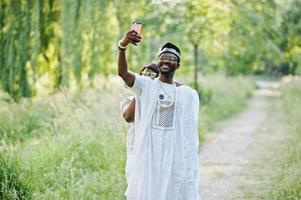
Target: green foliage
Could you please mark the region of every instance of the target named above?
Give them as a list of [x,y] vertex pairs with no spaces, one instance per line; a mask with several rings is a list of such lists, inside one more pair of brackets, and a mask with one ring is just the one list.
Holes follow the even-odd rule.
[[291,0],[288,8],[285,4],[282,4],[282,8],[280,11],[282,15],[281,28],[282,33],[283,37],[281,39],[280,47],[283,53],[284,60],[281,66],[281,69],[284,74],[292,73],[293,74],[301,74],[301,38],[300,34],[301,30],[301,0]]
[[130,68],[137,71],[140,67],[156,58],[157,51],[164,42],[171,41],[177,44],[182,50],[182,66],[188,70],[195,66],[195,72],[210,73],[220,70],[224,71],[231,75],[255,73],[300,73],[300,10],[300,0],[280,1],[273,0],[263,1],[245,1],[227,0],[223,1],[193,0],[183,1],[175,5],[166,3],[155,4],[148,0],[134,1],[100,1],[94,0],[86,1],[56,0],[44,1],[20,0],[2,0],[0,6],[0,87],[17,100],[21,97],[27,97],[39,95],[48,95],[63,86],[71,88],[86,88],[93,85],[95,80],[101,75],[107,77],[111,74],[116,74],[116,66],[117,42],[130,27],[132,21],[137,20],[144,22],[143,41],[137,47],[131,46],[128,50],[127,56]]
[[277,22],[277,4],[273,1],[261,1],[257,2],[253,1],[244,1],[244,3],[240,4],[236,1],[231,1],[230,8],[231,12],[230,16],[231,22],[231,30],[229,34],[229,39],[228,44],[229,50],[225,56],[226,62],[226,70],[228,74],[248,74],[253,71],[258,72],[265,72],[269,66],[267,62],[272,61],[272,68],[276,68],[280,61],[280,57],[281,53],[279,49],[279,40],[281,36]]
[[1,84],[2,88],[16,98],[25,97],[31,96],[31,92],[28,80],[26,65],[30,57],[29,47],[30,29],[31,18],[30,17],[30,11],[27,6],[29,5],[30,1],[23,4],[16,1],[12,1],[11,4],[5,1],[0,4],[0,11],[1,15],[0,20],[0,44],[1,48],[0,55],[1,53],[0,62],[0,76]]

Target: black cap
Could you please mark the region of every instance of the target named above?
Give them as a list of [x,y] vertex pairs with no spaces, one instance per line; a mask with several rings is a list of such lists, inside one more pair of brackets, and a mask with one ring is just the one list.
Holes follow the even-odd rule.
[[179,48],[175,45],[169,42],[167,42],[167,43],[163,45],[159,54],[159,56],[164,53],[170,53],[174,54],[178,59],[180,63],[180,55],[181,53]]

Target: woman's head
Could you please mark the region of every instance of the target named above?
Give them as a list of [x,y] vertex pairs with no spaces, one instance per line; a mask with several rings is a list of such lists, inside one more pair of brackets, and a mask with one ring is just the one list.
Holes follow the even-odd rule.
[[156,63],[149,63],[151,64],[147,64],[146,66],[141,69],[140,74],[140,75],[149,77],[153,79],[158,77],[159,76],[159,72],[158,67]]

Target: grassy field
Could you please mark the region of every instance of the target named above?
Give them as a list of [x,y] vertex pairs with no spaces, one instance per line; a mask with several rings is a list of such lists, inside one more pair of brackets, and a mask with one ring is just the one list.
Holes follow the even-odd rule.
[[[130,93],[123,88],[121,82],[114,79],[108,82],[105,87],[72,93],[66,90],[62,90],[51,96],[32,99],[24,99],[18,103],[13,102],[7,95],[0,93],[0,199],[104,199],[117,200],[124,199],[123,194],[126,187],[124,169],[126,158],[126,133],[128,126],[122,119],[119,108],[119,103],[122,98]],[[209,128],[213,127],[214,123],[230,116],[243,108],[254,87],[251,79],[242,77],[232,78],[224,78],[220,76],[204,78],[201,83],[203,100],[200,116],[200,132],[202,139]]]

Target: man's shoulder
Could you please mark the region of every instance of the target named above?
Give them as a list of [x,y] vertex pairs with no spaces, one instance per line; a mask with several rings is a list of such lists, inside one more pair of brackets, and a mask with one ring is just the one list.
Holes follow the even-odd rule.
[[197,91],[189,86],[183,85],[179,87],[180,93],[181,94],[183,95],[180,95],[186,98],[192,99],[194,101],[199,101],[199,95]]
[[181,85],[180,87],[179,85],[179,89],[184,91],[188,93],[197,93],[197,91],[189,86],[185,85]]

